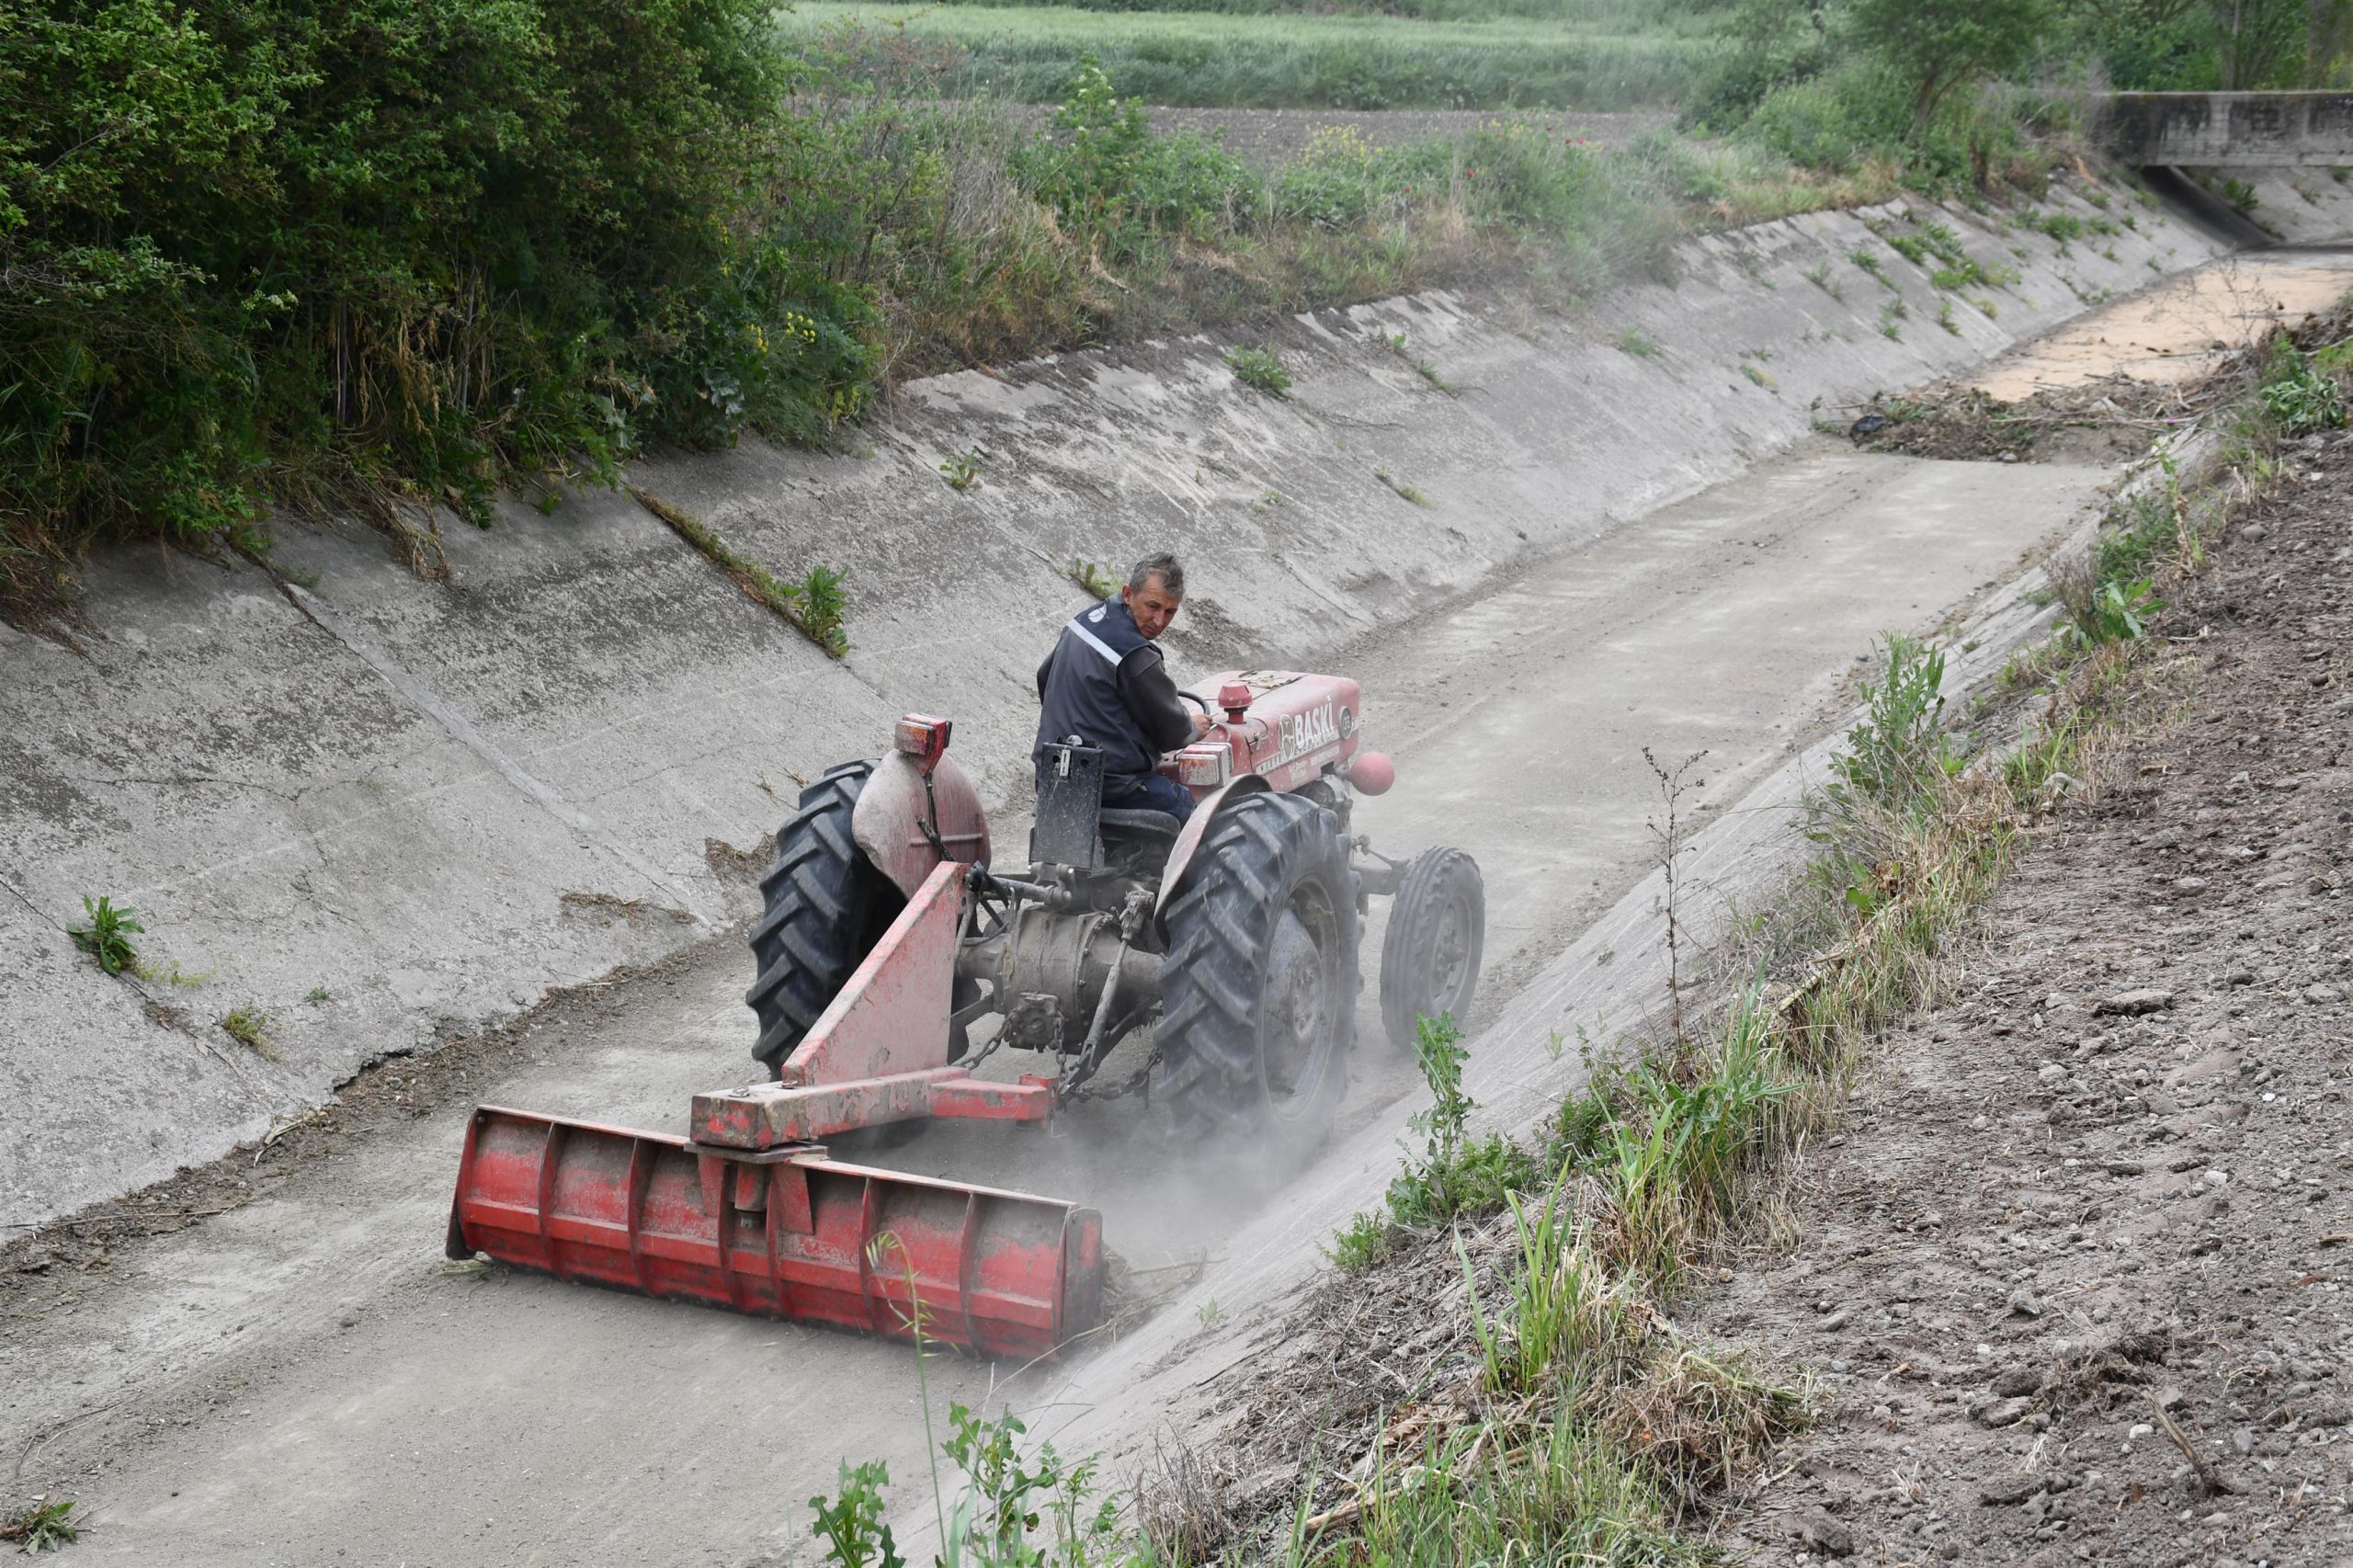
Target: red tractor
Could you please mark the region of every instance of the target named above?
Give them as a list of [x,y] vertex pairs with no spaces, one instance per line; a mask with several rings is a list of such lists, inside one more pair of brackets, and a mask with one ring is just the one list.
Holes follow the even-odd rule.
[[[683,1140],[481,1108],[468,1136],[449,1239],[453,1256],[483,1253],[558,1274],[766,1312],[1040,1355],[1093,1324],[1102,1290],[1098,1219],[1074,1205],[833,1162],[826,1145],[892,1141],[932,1117],[1042,1121],[1093,1078],[1125,1036],[1150,1023],[1154,1048],[1134,1074],[1186,1131],[1320,1141],[1344,1094],[1354,1032],[1360,918],[1371,895],[1393,897],[1379,975],[1382,1018],[1392,1043],[1409,1050],[1419,1017],[1466,1013],[1479,972],[1483,890],[1471,857],[1448,847],[1393,861],[1349,833],[1352,798],[1389,788],[1394,767],[1363,746],[1356,681],[1286,672],[1233,672],[1183,693],[1212,718],[1207,733],[1162,765],[1199,802],[1183,827],[1165,812],[1103,810],[1100,754],[1076,743],[1050,748],[1024,870],[997,870],[977,791],[948,754],[949,721],[910,714],[881,758],[839,765],[804,790],[763,883],[765,912],[752,931],[761,1085],[697,1096]],[[1050,1057],[1052,1072],[1006,1081],[975,1071],[1004,1049]]]

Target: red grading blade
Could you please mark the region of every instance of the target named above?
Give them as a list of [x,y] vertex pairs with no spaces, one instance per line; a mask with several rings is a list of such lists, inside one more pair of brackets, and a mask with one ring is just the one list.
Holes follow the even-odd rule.
[[1099,1215],[1067,1202],[833,1162],[811,1147],[755,1153],[696,1145],[680,1139],[483,1106],[469,1126],[449,1224],[449,1255],[462,1258],[480,1252],[518,1267],[662,1297],[688,1298],[745,1312],[910,1338],[919,1311],[924,1336],[994,1355],[1043,1357],[1100,1322],[1103,1276]]

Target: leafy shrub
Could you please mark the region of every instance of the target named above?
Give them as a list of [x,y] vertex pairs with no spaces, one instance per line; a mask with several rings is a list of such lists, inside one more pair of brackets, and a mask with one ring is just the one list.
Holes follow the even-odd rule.
[[2284,339],[2267,371],[2259,397],[2265,411],[2285,435],[2299,436],[2342,427],[2347,422],[2347,408],[2340,383]]
[[512,478],[609,477],[622,454],[651,440],[721,445],[746,424],[804,436],[855,410],[865,395],[864,301],[776,219],[780,73],[760,0],[649,0],[629,6],[516,6],[504,0],[64,0],[0,29],[0,267],[11,282],[0,310],[0,495],[18,592],[94,530],[122,528],[239,543],[271,501],[359,500],[390,520],[392,497],[445,505],[485,524],[494,486]]
[[1829,764],[1837,780],[1831,791],[1885,805],[1897,805],[1919,790],[1922,780],[1944,776],[1950,765],[1940,725],[1944,700],[1940,688],[1946,663],[1942,651],[1913,638],[1890,633],[1884,640],[1881,677],[1861,685],[1865,711]]
[[1932,191],[2010,185],[2037,187],[2056,156],[2029,136],[2026,108],[2014,97],[1999,91],[1958,90],[1940,96],[1926,123],[1915,126],[1913,97],[1904,75],[1866,53],[1815,78],[1775,91],[1761,101],[1740,134],[1803,167],[1856,174],[1876,165],[1899,167],[1906,183]]
[[1143,103],[1117,98],[1105,74],[1091,55],[1083,59],[1071,95],[1051,118],[1050,132],[1027,143],[1014,155],[1013,171],[1023,188],[1053,209],[1063,226],[1113,263],[1155,258],[1190,233],[1213,228],[1229,229],[1261,205],[1263,186],[1255,172],[1216,142],[1191,133],[1154,136]]

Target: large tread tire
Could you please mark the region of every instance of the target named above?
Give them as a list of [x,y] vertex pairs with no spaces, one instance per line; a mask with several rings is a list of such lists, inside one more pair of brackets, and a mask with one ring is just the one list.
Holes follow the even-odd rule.
[[749,937],[757,976],[745,998],[758,1018],[759,1034],[752,1052],[773,1077],[904,906],[904,896],[866,857],[852,837],[851,813],[874,764],[861,760],[835,767],[801,791],[797,811],[779,830],[777,858],[761,881],[765,910]]
[[[1290,796],[1268,793],[1234,800],[1218,814],[1191,860],[1191,871],[1166,910],[1169,948],[1161,966],[1162,1014],[1154,1031],[1163,1063],[1161,1088],[1180,1133],[1241,1135],[1285,1132],[1295,1146],[1321,1142],[1346,1091],[1358,990],[1358,916],[1347,846],[1331,812]],[[1296,958],[1300,927],[1314,944],[1314,1026],[1303,1048],[1289,1033],[1289,1008],[1270,987],[1279,938]],[[1293,932],[1283,931],[1286,914],[1295,916]]]
[[1380,995],[1384,1031],[1394,1048],[1409,1057],[1415,1051],[1419,1017],[1451,1017],[1458,1025],[1466,1018],[1478,980],[1483,947],[1483,882],[1474,859],[1461,849],[1443,847],[1425,851],[1411,862],[1392,901],[1382,945]]

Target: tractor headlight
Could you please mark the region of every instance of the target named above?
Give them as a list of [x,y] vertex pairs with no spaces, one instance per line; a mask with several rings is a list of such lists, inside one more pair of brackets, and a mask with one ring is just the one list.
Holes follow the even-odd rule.
[[1225,785],[1231,775],[1232,752],[1225,746],[1217,744],[1197,744],[1185,747],[1176,754],[1178,781],[1188,787],[1214,789]]

